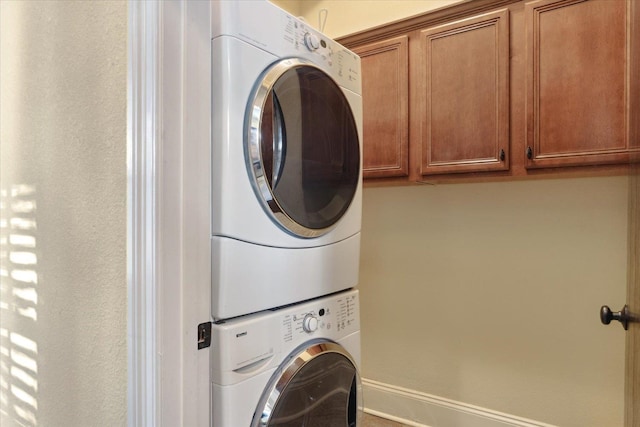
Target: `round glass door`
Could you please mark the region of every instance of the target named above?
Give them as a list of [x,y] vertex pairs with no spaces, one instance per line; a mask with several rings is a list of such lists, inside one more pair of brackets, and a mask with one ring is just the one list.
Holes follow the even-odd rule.
[[287,59],[277,63],[265,72],[248,106],[247,127],[245,150],[256,192],[265,210],[277,224],[296,236],[311,238],[319,236],[331,230],[347,210],[354,196],[359,181],[360,149],[357,127],[349,104],[341,89],[332,78],[308,61],[297,59]]
[[272,378],[264,394],[254,415],[252,427],[327,427],[353,427],[357,425],[362,405],[360,391],[360,379],[354,362],[349,354],[338,344],[328,341],[323,341],[308,346],[301,351],[295,352],[289,362],[281,367]]

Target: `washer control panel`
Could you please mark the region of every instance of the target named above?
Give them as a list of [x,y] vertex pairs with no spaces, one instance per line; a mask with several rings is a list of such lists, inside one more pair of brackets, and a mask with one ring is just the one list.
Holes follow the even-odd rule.
[[347,290],[338,293],[312,300],[217,322],[212,325],[211,346],[212,368],[212,381],[216,384],[235,384],[246,379],[247,373],[259,369],[263,369],[280,364],[283,357],[302,344],[314,339],[326,339],[339,342],[354,336],[359,340],[359,315],[358,290]]
[[287,308],[282,315],[282,340],[288,343],[306,340],[311,337],[318,336],[337,339],[341,336],[353,332],[359,328],[358,291],[351,291],[332,298],[323,298]]

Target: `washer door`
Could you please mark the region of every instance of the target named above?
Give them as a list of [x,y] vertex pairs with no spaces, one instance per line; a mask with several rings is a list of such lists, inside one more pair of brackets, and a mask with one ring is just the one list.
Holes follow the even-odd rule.
[[301,349],[294,352],[289,359],[279,368],[271,379],[254,414],[252,427],[328,427],[355,427],[359,422],[362,406],[360,377],[353,359],[343,347],[331,341],[320,340],[303,345]]
[[277,224],[296,236],[310,238],[322,235],[331,230],[348,209],[358,186],[360,167],[360,149],[358,132],[351,108],[341,89],[332,78],[312,63],[301,59],[286,59],[277,63],[265,71],[250,100],[247,113],[247,132],[245,138],[245,153],[249,166],[249,172],[254,180],[254,188],[265,210]]

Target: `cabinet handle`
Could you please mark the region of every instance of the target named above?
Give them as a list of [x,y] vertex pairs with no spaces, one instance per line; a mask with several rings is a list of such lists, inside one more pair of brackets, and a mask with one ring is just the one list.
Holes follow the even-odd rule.
[[531,147],[527,147],[526,153],[527,159],[532,159],[533,155],[533,151]]
[[499,157],[500,161],[504,161],[505,159],[505,153],[504,149],[501,149],[500,152]]

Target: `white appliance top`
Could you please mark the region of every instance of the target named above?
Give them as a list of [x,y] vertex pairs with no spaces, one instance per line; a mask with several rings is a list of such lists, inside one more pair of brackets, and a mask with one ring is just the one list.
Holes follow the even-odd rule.
[[211,347],[217,351],[213,351],[212,371],[214,383],[225,384],[235,383],[254,375],[256,371],[279,365],[287,355],[302,344],[315,338],[329,339],[337,342],[360,330],[358,290],[350,290],[338,294],[284,307],[279,309],[269,310],[233,319],[213,325]]
[[361,79],[360,60],[358,56],[303,21],[265,0],[246,0],[240,1],[212,0],[211,17],[212,39],[227,36],[236,38],[274,55],[279,58],[296,57],[308,59],[320,66],[335,79],[339,85],[361,95]]

